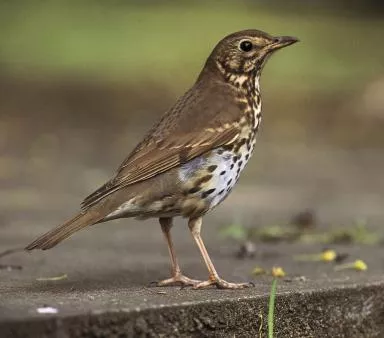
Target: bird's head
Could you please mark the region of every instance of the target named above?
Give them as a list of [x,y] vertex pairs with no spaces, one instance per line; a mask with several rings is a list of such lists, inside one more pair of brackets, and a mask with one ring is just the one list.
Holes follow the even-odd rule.
[[276,51],[299,41],[297,38],[288,36],[274,37],[264,32],[257,30],[245,30],[228,35],[222,39],[216,46],[209,57],[207,62],[207,66],[212,67],[217,67],[223,72],[230,74],[236,74],[240,75],[260,71],[270,55]]

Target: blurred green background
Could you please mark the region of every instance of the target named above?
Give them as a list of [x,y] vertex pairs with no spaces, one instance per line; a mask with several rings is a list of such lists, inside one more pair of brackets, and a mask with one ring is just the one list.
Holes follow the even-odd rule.
[[[260,186],[257,191],[267,196],[261,186],[277,186],[279,193],[302,185],[307,193],[289,201],[298,201],[296,206],[320,208],[327,203],[332,208],[353,208],[362,205],[357,197],[364,195],[363,214],[379,214],[384,189],[382,148],[384,144],[384,44],[384,11],[381,1],[84,1],[2,1],[0,6],[0,218],[14,220],[16,211],[20,218],[28,211],[42,211],[48,209],[68,215],[83,197],[104,182],[159,116],[192,84],[216,42],[233,31],[251,28],[261,29],[271,34],[297,36],[301,42],[278,53],[268,63],[261,78],[264,107],[264,123],[255,156],[240,183],[245,190],[244,181]],[[289,209],[289,205],[272,198],[261,198],[260,210],[267,205]],[[234,198],[248,196],[240,188]],[[335,203],[330,197],[346,193]]]
[[311,0],[312,5],[291,7],[267,6],[268,1],[162,1],[23,1],[3,1],[1,7],[1,60],[4,70],[18,75],[32,72],[47,76],[58,75],[94,75],[106,79],[118,79],[137,85],[145,81],[151,81],[176,89],[190,84],[210,50],[220,38],[229,33],[246,28],[259,28],[275,34],[291,33],[300,37],[302,44],[276,60],[270,67],[265,80],[279,89],[288,86],[299,90],[312,89],[327,91],[357,89],[383,71],[384,48],[381,43],[384,24],[382,17],[373,17],[366,12],[362,15],[336,7],[327,8],[325,0],[323,8]]
[[[345,1],[324,1],[320,4],[315,1],[291,1],[289,5],[282,1],[107,1],[2,1],[0,3],[0,73],[4,86],[22,84],[18,102],[21,106],[23,93],[37,90],[39,86],[49,96],[50,87],[63,88],[61,95],[65,97],[70,91],[79,98],[87,112],[77,112],[79,103],[73,102],[64,115],[91,115],[96,119],[114,115],[123,115],[130,121],[126,115],[135,115],[139,108],[151,114],[159,114],[171,104],[173,100],[191,85],[216,42],[228,33],[247,28],[258,28],[277,35],[296,35],[302,42],[273,58],[263,74],[263,89],[268,116],[268,137],[305,141],[318,140],[357,145],[382,145],[383,101],[384,47],[381,41],[384,28],[383,12],[378,1],[357,2]],[[2,116],[23,111],[35,114],[32,103],[26,107],[16,107],[16,112],[5,109],[9,99],[8,92],[0,112]],[[92,101],[83,91],[96,90],[98,98],[93,99],[105,102],[104,110],[93,112]],[[116,108],[116,98],[110,99],[111,93],[127,96],[123,109]],[[60,107],[49,111],[49,115],[60,115]],[[40,106],[36,114],[45,115]],[[138,122],[132,117],[132,123]]]

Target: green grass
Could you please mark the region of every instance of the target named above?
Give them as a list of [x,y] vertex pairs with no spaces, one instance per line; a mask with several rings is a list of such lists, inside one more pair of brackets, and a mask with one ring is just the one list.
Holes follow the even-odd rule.
[[275,277],[272,282],[272,284],[270,294],[268,312],[268,338],[273,338],[274,336],[274,315],[275,301],[277,286],[277,280]]
[[292,88],[292,84],[303,89],[315,87],[329,91],[342,86],[353,87],[383,72],[384,46],[380,44],[384,23],[377,19],[368,20],[321,15],[315,11],[311,14],[271,10],[260,7],[231,2],[202,2],[175,5],[159,4],[143,6],[112,3],[78,1],[9,1],[0,3],[0,60],[2,67],[14,73],[24,74],[31,71],[47,75],[84,73],[101,77],[135,82],[155,81],[168,84],[175,88],[190,82],[197,74],[209,52],[218,40],[230,32],[246,28],[260,28],[273,34],[296,35],[302,42],[279,53],[265,70],[270,74],[266,78],[275,85]]

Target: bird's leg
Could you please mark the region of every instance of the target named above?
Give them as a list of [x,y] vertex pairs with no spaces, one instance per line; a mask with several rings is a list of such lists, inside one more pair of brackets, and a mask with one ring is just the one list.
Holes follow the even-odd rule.
[[194,288],[198,289],[203,288],[214,285],[218,288],[223,289],[237,289],[249,287],[253,284],[247,283],[231,283],[224,280],[220,278],[211,260],[201,237],[200,232],[201,232],[202,218],[198,217],[199,218],[190,219],[188,225],[195,241],[202,255],[209,272],[209,278],[208,280],[194,285]]
[[165,238],[167,242],[170,257],[171,261],[171,274],[172,274],[171,278],[158,282],[156,286],[186,285],[196,285],[201,281],[191,279],[183,275],[179,266],[176,256],[173,244],[170,230],[172,226],[172,218],[159,218],[160,225]]

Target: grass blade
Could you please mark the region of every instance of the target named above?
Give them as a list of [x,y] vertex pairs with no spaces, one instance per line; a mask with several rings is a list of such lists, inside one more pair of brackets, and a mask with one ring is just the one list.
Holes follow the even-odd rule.
[[268,316],[268,338],[273,338],[274,334],[274,312],[275,300],[277,285],[277,278],[273,279],[271,288],[269,301]]

